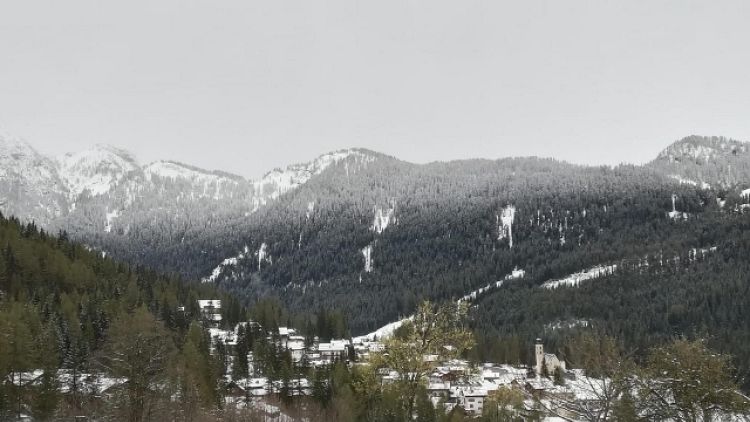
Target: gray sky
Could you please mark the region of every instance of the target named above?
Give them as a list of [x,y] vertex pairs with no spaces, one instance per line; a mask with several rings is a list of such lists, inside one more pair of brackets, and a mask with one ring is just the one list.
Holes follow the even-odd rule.
[[520,155],[552,156],[579,163],[644,162],[673,140],[689,134],[722,135],[750,141],[750,1],[521,1],[475,0],[207,1],[0,0],[0,128],[26,138],[44,152],[55,153],[82,149],[100,141],[130,149],[143,161],[167,158],[255,177],[274,167],[311,158],[323,152],[351,146],[366,147],[416,162],[474,157],[495,158]]

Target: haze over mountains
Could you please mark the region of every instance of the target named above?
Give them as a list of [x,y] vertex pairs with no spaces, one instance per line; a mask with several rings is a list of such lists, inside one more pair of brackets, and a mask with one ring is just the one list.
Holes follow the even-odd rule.
[[[119,208],[127,208],[136,200],[147,196],[162,179],[187,183],[177,186],[190,190],[176,194],[183,199],[225,201],[234,199],[247,201],[246,212],[253,212],[271,200],[302,185],[325,170],[333,163],[345,160],[352,155],[375,158],[382,155],[365,150],[346,150],[324,154],[310,162],[291,165],[285,169],[274,169],[257,181],[249,181],[240,176],[216,170],[210,171],[182,163],[166,160],[142,164],[128,151],[110,145],[98,144],[88,150],[70,153],[57,157],[49,157],[38,151],[28,141],[0,132],[0,161],[3,165],[0,181],[4,190],[1,198],[8,210],[45,225],[75,213],[76,206],[97,197],[108,196],[113,213]],[[657,158],[643,167],[655,169],[676,180],[705,187],[731,187],[747,180],[748,144],[724,138],[691,136],[674,143],[662,151]],[[117,203],[116,192],[126,186],[127,201]],[[163,189],[159,194],[168,195]]]
[[[3,213],[35,221],[47,230],[65,230],[72,238],[119,259],[217,284],[248,301],[274,295],[293,310],[340,309],[347,315],[353,334],[365,332],[410,313],[419,299],[454,300],[523,269],[524,283],[539,284],[599,265],[697,249],[714,247],[720,242],[723,224],[731,224],[745,209],[743,191],[750,180],[750,157],[747,144],[724,138],[691,136],[673,144],[644,166],[588,167],[539,158],[480,159],[418,165],[357,148],[325,154],[309,162],[271,171],[259,181],[170,161],[139,163],[129,152],[105,145],[55,158],[47,157],[22,140],[5,135],[0,140],[0,201]],[[504,323],[478,314],[490,327],[502,327]]]

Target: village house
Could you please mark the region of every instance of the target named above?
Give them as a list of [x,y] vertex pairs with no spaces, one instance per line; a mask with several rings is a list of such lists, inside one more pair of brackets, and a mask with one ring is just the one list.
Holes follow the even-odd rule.
[[332,340],[327,343],[319,343],[317,346],[317,351],[320,355],[320,359],[324,361],[332,362],[340,360],[346,360],[349,355],[350,349],[353,350],[349,341],[347,340]]
[[453,390],[453,394],[455,395],[456,404],[460,406],[465,410],[467,414],[474,415],[481,415],[484,408],[484,402],[488,395],[486,390],[470,385],[461,386]]
[[207,327],[219,328],[222,322],[221,307],[221,300],[215,299],[211,299],[207,300],[198,300],[198,305],[201,315],[202,320]]

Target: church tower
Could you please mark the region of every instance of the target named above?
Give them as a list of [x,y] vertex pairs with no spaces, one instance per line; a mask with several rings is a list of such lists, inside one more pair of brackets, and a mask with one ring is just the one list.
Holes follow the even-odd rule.
[[541,376],[543,372],[544,356],[544,351],[542,341],[540,338],[537,338],[535,346],[535,351],[536,365],[535,369],[538,376]]

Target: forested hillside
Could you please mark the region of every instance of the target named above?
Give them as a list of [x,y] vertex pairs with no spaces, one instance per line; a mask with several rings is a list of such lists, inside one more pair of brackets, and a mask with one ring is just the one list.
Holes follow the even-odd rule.
[[[320,306],[345,310],[355,332],[363,332],[410,313],[420,299],[446,300],[459,298],[468,292],[503,278],[515,269],[525,270],[529,277],[540,280],[558,277],[595,265],[669,248],[680,249],[711,246],[711,233],[703,234],[695,230],[708,215],[723,215],[714,192],[681,185],[656,173],[637,167],[591,168],[538,159],[511,159],[496,161],[471,161],[415,167],[386,157],[370,164],[355,177],[347,179],[342,172],[327,172],[253,217],[263,223],[250,226],[245,240],[248,252],[235,263],[222,268],[217,278],[223,287],[249,297],[277,294],[294,309],[314,309]],[[671,219],[672,195],[676,195],[675,206],[688,218]]]
[[647,165],[682,183],[698,187],[712,187],[718,189],[731,189],[739,185],[746,186],[750,183],[750,150],[747,143],[721,137],[711,137],[689,136],[671,145],[659,154],[659,156]]
[[[619,266],[612,274],[581,282],[579,286],[563,286],[551,289],[542,287],[543,278],[528,277],[523,280],[506,284],[475,300],[472,314],[477,332],[482,333],[477,351],[479,359],[515,362],[529,362],[531,352],[523,345],[536,336],[542,336],[565,355],[564,342],[580,331],[594,329],[608,333],[619,340],[621,347],[639,357],[651,346],[663,344],[675,338],[706,338],[713,349],[735,356],[734,364],[742,374],[750,373],[750,334],[747,329],[750,324],[750,269],[747,258],[750,253],[750,215],[738,214],[727,218],[704,216],[705,221],[694,226],[697,238],[678,236],[656,253],[647,253],[646,247],[627,260],[611,261]],[[685,249],[677,242],[682,239],[688,243],[703,240],[715,245],[715,249]],[[747,379],[743,379],[746,388],[750,387]]]
[[[692,248],[711,248],[724,240],[724,229],[746,210],[750,158],[746,144],[728,139],[692,137],[677,141],[646,166],[589,167],[536,158],[459,161],[418,165],[367,150],[348,150],[324,155],[309,163],[270,172],[256,183],[235,176],[165,161],[142,166],[122,150],[100,147],[93,152],[63,157],[49,176],[67,187],[66,207],[50,226],[67,229],[71,237],[120,260],[215,283],[249,304],[266,297],[277,297],[286,306],[303,314],[337,308],[348,318],[352,334],[361,334],[410,314],[421,299],[450,300],[502,279],[515,270],[526,272],[524,283],[540,283],[593,267],[650,256],[684,254]],[[5,184],[18,187],[24,172],[18,172]],[[16,153],[5,157],[18,168],[23,167]]]
[[[65,235],[51,236],[31,224],[25,225],[14,219],[6,219],[0,215],[0,367],[0,419],[7,420],[22,415],[30,415],[41,421],[56,415],[65,416],[104,414],[117,411],[117,403],[100,403],[88,390],[92,384],[106,389],[107,382],[123,377],[130,380],[129,388],[142,396],[152,383],[165,379],[170,370],[182,370],[182,380],[190,385],[186,377],[204,377],[196,383],[217,394],[217,380],[221,375],[220,365],[208,353],[208,345],[201,329],[193,323],[199,319],[197,300],[203,298],[222,298],[225,304],[223,315],[225,324],[233,324],[245,317],[245,312],[236,300],[217,292],[214,286],[197,284],[120,264],[67,240]],[[190,355],[184,354],[191,346],[196,348]],[[204,371],[201,375],[191,371]]]

